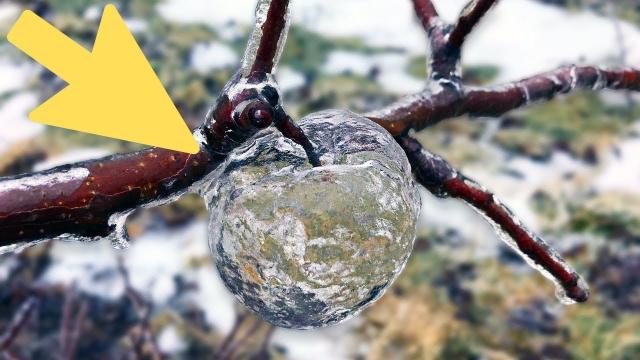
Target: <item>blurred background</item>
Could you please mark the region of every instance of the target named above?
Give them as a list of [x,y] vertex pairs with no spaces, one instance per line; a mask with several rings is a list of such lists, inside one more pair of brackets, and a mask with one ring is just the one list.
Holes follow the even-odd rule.
[[[0,354],[10,359],[203,358],[254,359],[640,359],[640,98],[637,94],[604,91],[599,93],[577,93],[496,119],[451,120],[418,135],[424,144],[491,189],[566,257],[587,279],[594,293],[588,304],[564,307],[553,296],[553,286],[506,249],[483,219],[461,203],[437,199],[425,193],[415,250],[403,274],[383,298],[354,319],[330,328],[300,332],[273,328],[243,310],[223,286],[215,270],[206,239],[207,214],[199,197],[187,196],[174,204],[138,212],[128,225],[133,242],[129,250],[115,251],[107,240],[88,244],[47,242],[18,254],[0,256]],[[419,91],[424,84],[426,41],[408,0],[297,0],[293,2],[293,25],[277,77],[285,94],[287,109],[297,117],[328,108],[346,108],[356,111],[374,110],[405,94]],[[501,2],[474,33],[463,53],[466,81],[480,85],[505,82],[571,63],[640,66],[640,0],[511,0]],[[114,0],[186,120],[195,129],[240,60],[253,17],[254,0]],[[105,0],[1,0],[0,15],[0,175],[11,175],[137,149],[137,145],[30,123],[25,114],[65,85],[5,41],[8,30],[23,9],[32,9],[76,40],[91,48]],[[444,19],[453,20],[467,0],[435,0]],[[25,322],[16,336],[10,336],[11,322]]]

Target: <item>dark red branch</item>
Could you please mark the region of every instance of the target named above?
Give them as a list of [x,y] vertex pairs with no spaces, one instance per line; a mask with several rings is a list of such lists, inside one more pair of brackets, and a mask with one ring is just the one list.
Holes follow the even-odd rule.
[[65,234],[87,237],[105,236],[111,233],[114,227],[110,222],[111,215],[130,211],[139,207],[183,192],[195,182],[201,179],[219,163],[206,150],[194,155],[153,148],[138,152],[60,167],[44,172],[0,179],[0,245],[7,245],[46,238],[51,238]]
[[587,300],[589,294],[588,289],[578,274],[553,250],[540,238],[530,230],[504,205],[491,193],[487,191],[481,186],[453,169],[444,159],[425,150],[417,140],[409,137],[403,137],[398,140],[408,157],[417,180],[433,193],[442,197],[449,197],[461,199],[479,211],[495,225],[497,230],[506,234],[514,241],[508,244],[519,252],[527,261],[540,267],[550,274],[561,287],[568,298],[576,302],[583,302]]
[[640,71],[633,69],[612,70],[589,66],[567,66],[554,71],[536,76],[506,85],[487,89],[473,89],[465,92],[464,112],[474,116],[499,116],[511,110],[519,108],[541,100],[550,100],[559,94],[565,94],[577,89],[598,90],[604,89],[623,90],[631,90],[636,91],[640,90]]
[[304,150],[311,165],[315,167],[321,166],[320,160],[315,150],[313,145],[301,128],[287,115],[282,121],[276,123],[276,127],[283,135],[285,137],[293,141],[303,147]]
[[60,334],[59,341],[62,358],[72,360],[75,356],[82,330],[82,327],[86,319],[88,311],[88,304],[86,300],[78,299],[79,295],[74,285],[73,287],[67,290],[64,302],[60,330]]
[[437,22],[436,20],[439,16],[437,11],[431,0],[412,0],[414,7],[415,11],[425,30],[429,33],[436,26]]
[[449,36],[449,40],[448,41],[451,47],[459,49],[463,44],[466,38],[472,31],[474,27],[478,24],[481,19],[491,8],[499,0],[473,0],[467,4],[463,10],[457,22]]
[[286,35],[287,28],[289,0],[271,0],[265,21],[261,26],[262,35],[258,46],[255,60],[251,68],[251,72],[258,72],[269,73],[273,72],[274,67],[277,60],[278,54],[282,45],[281,42]]
[[383,109],[365,114],[368,118],[384,127],[395,136],[401,135],[412,129],[419,131],[443,120],[463,115],[478,116],[500,116],[512,110],[520,108],[542,100],[549,100],[560,94],[565,94],[578,89],[595,90],[607,89],[620,90],[640,90],[640,71],[633,69],[612,70],[588,66],[567,66],[551,72],[534,76],[527,79],[504,85],[488,88],[461,89],[455,86],[449,86],[445,83],[436,83],[427,91],[407,97]]

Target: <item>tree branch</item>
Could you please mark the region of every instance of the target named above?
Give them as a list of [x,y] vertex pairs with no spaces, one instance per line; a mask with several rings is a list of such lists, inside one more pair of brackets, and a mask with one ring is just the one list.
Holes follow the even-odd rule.
[[433,28],[438,24],[436,20],[439,16],[437,11],[431,0],[412,0],[414,7],[416,13],[423,27],[427,33],[430,33]]
[[471,0],[462,11],[456,24],[450,34],[448,40],[450,46],[457,49],[461,48],[466,38],[472,31],[474,27],[478,24],[481,19],[491,8],[499,0]]
[[182,193],[195,182],[201,179],[220,162],[204,150],[194,155],[153,148],[138,152],[64,166],[38,173],[0,179],[0,246],[48,238],[53,238],[65,234],[84,237],[106,236],[114,230],[114,224],[110,222],[112,216]]
[[384,127],[395,136],[401,135],[412,129],[418,131],[444,120],[467,114],[471,116],[500,116],[512,110],[520,108],[542,100],[549,100],[560,94],[565,94],[578,89],[595,90],[607,89],[620,90],[640,90],[640,71],[633,69],[612,70],[589,66],[567,66],[554,71],[534,76],[530,78],[504,85],[488,88],[460,89],[456,87],[439,84],[421,93],[404,98],[383,109],[364,114],[368,118]]
[[502,86],[485,89],[472,89],[465,93],[464,112],[474,116],[499,116],[511,110],[519,108],[541,100],[550,100],[559,94],[565,94],[578,89],[595,90],[609,89],[616,90],[627,90],[640,91],[640,71],[635,69],[627,69],[613,70],[589,66],[567,66],[550,72]]
[[563,298],[567,298],[574,302],[583,302],[587,300],[589,293],[588,289],[581,277],[542,239],[536,235],[529,229],[497,198],[477,183],[461,174],[457,171],[442,158],[425,150],[418,141],[410,137],[402,137],[397,140],[408,156],[417,180],[431,192],[438,196],[456,198],[465,202],[485,216],[496,229],[498,233],[506,234],[510,239],[503,239],[505,243],[516,251],[529,263],[558,285]]

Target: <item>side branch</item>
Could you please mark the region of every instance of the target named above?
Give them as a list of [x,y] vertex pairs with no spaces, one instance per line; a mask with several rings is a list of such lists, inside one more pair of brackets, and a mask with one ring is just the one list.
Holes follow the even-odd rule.
[[443,86],[436,91],[430,90],[404,98],[386,108],[368,113],[363,115],[385,128],[395,136],[403,135],[412,129],[418,131],[434,125],[443,120],[463,115],[498,117],[512,110],[526,106],[538,101],[550,100],[559,94],[565,94],[578,89],[596,90],[607,89],[640,91],[640,71],[635,69],[612,70],[589,66],[567,66],[548,73],[537,75],[527,79],[500,86],[488,88],[462,89]]
[[458,172],[442,158],[425,150],[417,140],[409,137],[403,137],[397,139],[405,151],[418,181],[434,194],[441,197],[448,197],[460,199],[474,208],[488,220],[495,228],[507,245],[522,256],[526,262],[531,265],[556,284],[559,297],[564,303],[583,302],[587,300],[589,293],[588,288],[580,276],[543,240],[526,227],[508,208],[491,193],[478,184]]
[[491,8],[499,0],[473,0],[465,6],[457,22],[449,36],[449,44],[454,48],[460,48],[463,44],[466,38],[481,19]]
[[511,110],[519,108],[541,100],[550,100],[559,94],[565,94],[577,89],[599,90],[604,89],[640,91],[640,71],[634,69],[612,70],[589,66],[567,66],[548,73],[539,75],[503,86],[486,89],[474,89],[466,92],[464,107],[464,112],[474,116],[499,116]]
[[287,35],[289,23],[289,0],[259,0],[256,11],[256,26],[253,33],[251,42],[257,40],[257,48],[248,47],[244,56],[243,63],[243,68],[246,76],[253,72],[273,73],[278,62]]
[[414,7],[416,13],[424,29],[428,33],[435,27],[437,22],[435,21],[439,16],[437,11],[431,0],[412,0]]

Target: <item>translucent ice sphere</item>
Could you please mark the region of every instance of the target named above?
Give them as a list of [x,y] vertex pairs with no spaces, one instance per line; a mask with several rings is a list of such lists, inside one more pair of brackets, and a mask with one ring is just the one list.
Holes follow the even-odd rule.
[[217,260],[217,267],[226,286],[246,306],[272,324],[289,328],[315,328],[337,323],[354,315],[380,297],[402,270],[412,250],[420,201],[403,151],[388,132],[372,122],[351,112],[334,110],[314,114],[301,120],[300,124],[319,152],[323,166],[314,168],[309,165],[304,150],[274,130],[267,130],[259,134],[254,141],[233,152],[219,170],[217,179],[206,191],[210,213],[210,243]]

